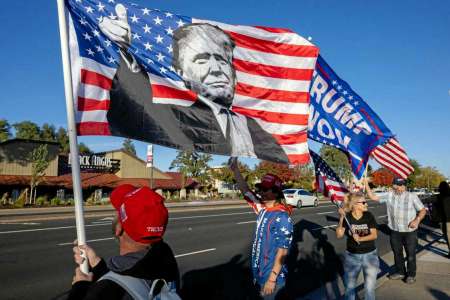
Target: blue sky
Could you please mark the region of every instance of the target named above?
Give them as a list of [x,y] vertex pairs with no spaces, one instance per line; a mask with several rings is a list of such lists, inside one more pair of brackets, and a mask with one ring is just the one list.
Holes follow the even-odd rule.
[[[136,2],[152,8],[158,8],[193,17],[222,21],[226,23],[289,28],[306,37],[311,36],[314,43],[320,47],[322,55],[342,79],[346,80],[380,116],[391,130],[395,133],[411,158],[415,158],[423,165],[434,166],[450,178],[450,1],[445,0],[411,1],[300,1],[252,1],[242,0],[238,2],[222,1],[141,0]],[[2,90],[0,97],[0,118],[5,118],[11,123],[28,120],[41,124],[46,122],[66,127],[66,117],[59,38],[57,23],[56,1],[34,1],[16,0],[3,3],[0,15],[2,22],[0,34],[3,38],[0,49],[0,63],[3,70],[0,74],[0,83]],[[99,151],[122,147],[122,139],[107,137],[82,137],[78,140],[84,142],[93,149]],[[173,149],[156,146],[155,161],[157,167],[167,170],[176,153]],[[135,142],[139,157],[145,157],[146,143]],[[225,157],[216,156],[212,164],[216,165],[226,161]],[[255,164],[257,160],[248,158],[247,164]]]

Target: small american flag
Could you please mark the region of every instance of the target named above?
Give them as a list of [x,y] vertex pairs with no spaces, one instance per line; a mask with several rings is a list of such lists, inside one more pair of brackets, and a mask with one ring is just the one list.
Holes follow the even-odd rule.
[[391,138],[385,144],[377,146],[372,152],[371,154],[376,161],[385,167],[390,170],[395,174],[400,177],[406,179],[410,173],[414,172],[414,169],[410,162],[405,150],[404,149],[395,138]]
[[289,30],[256,26],[236,26],[212,21],[196,19],[167,12],[140,6],[124,1],[115,1],[67,0],[66,5],[69,12],[69,37],[77,126],[79,135],[112,135],[108,125],[107,114],[110,104],[110,90],[120,59],[118,46],[109,40],[99,29],[99,22],[105,17],[116,19],[115,7],[119,2],[125,6],[132,35],[129,50],[148,74],[153,94],[153,103],[191,106],[197,99],[197,95],[186,87],[181,78],[172,65],[173,50],[172,46],[174,30],[190,23],[208,23],[219,27],[231,37],[236,45],[233,55],[233,63],[237,80],[232,107],[232,111],[254,119],[267,132],[271,134],[286,154],[291,164],[307,163],[309,159],[307,140],[307,132],[309,109],[309,88],[319,49],[304,38]]
[[342,202],[348,190],[344,184],[334,171],[333,171],[319,155],[311,150],[310,149],[310,154],[312,158],[315,168],[316,178],[316,182],[318,190],[322,192],[324,196],[329,197],[332,202]]

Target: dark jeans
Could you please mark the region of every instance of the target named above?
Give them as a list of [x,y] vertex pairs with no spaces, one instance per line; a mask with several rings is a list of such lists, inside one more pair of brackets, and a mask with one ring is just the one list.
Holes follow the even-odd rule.
[[[417,230],[412,232],[399,232],[391,230],[390,241],[391,247],[393,251],[394,255],[396,270],[399,274],[415,277],[416,275],[416,250],[418,238],[417,237]],[[405,249],[406,255],[407,266],[405,269],[405,258],[403,254],[403,249]]]

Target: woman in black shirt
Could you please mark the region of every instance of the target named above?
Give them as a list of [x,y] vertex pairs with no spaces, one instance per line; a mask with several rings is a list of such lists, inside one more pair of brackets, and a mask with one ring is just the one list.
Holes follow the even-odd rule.
[[[361,270],[363,271],[364,276],[365,298],[367,300],[375,299],[375,287],[377,275],[379,268],[379,261],[375,244],[377,236],[376,221],[373,215],[367,211],[367,203],[362,193],[353,193],[346,197],[344,208],[339,208],[340,218],[339,224],[336,230],[336,235],[340,240],[347,232],[347,246],[344,264],[345,276],[344,280],[346,286],[345,299],[355,300],[355,293],[356,281]],[[344,224],[345,216],[349,222]]]

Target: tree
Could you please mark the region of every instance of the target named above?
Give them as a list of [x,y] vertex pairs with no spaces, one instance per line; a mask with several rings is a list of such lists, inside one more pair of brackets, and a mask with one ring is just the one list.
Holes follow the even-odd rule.
[[60,152],[66,154],[68,154],[70,149],[68,135],[66,129],[62,127],[60,127],[56,133],[56,141],[59,143],[60,147]]
[[320,150],[320,155],[324,160],[334,171],[341,179],[345,181],[350,182],[352,178],[352,174],[351,167],[346,154],[338,149],[327,145],[323,145]]
[[408,177],[407,180],[407,185],[409,188],[413,188],[417,187],[417,179],[421,174],[421,166],[417,160],[411,158],[410,163],[413,166],[414,170]]
[[49,164],[47,144],[42,144],[36,148],[29,154],[28,159],[31,164],[30,192],[29,203],[31,204],[35,203],[36,197],[36,191],[37,187],[40,183],[42,178],[45,174],[45,170],[46,170]]
[[[217,179],[223,182],[231,184],[236,184],[236,183],[233,172],[232,172],[227,163],[223,163],[221,168],[219,169],[211,170],[211,174],[214,179]],[[238,162],[238,166],[241,173],[243,177],[247,182],[249,185],[253,185],[254,172],[245,164],[239,161]]]
[[127,138],[123,140],[122,149],[126,152],[130,153],[134,155],[136,155],[136,151],[135,146],[132,141],[131,139]]
[[56,137],[55,126],[47,123],[44,123],[41,129],[40,134],[40,139],[46,141],[56,141]]
[[186,177],[190,177],[194,178],[200,182],[201,184],[205,184],[209,177],[209,168],[208,164],[212,158],[210,154],[202,154],[195,151],[189,150],[182,151],[178,151],[176,158],[171,162],[169,169],[175,169],[182,173],[184,178],[183,181],[183,186]]
[[15,137],[18,138],[24,139],[39,140],[40,138],[40,129],[38,125],[30,121],[24,121],[17,123],[13,124],[14,130],[15,128]]
[[440,182],[445,180],[445,176],[438,171],[435,167],[424,167],[420,168],[420,174],[416,179],[416,187],[427,188],[429,191],[433,188],[438,186]]
[[372,173],[372,183],[376,186],[389,186],[391,185],[394,178],[394,174],[389,170],[385,168],[379,168],[379,169]]
[[11,133],[10,131],[11,127],[9,123],[6,119],[0,119],[0,142],[7,140],[11,137]]
[[89,147],[83,143],[79,143],[78,146],[80,155],[81,154],[91,154],[93,153]]

